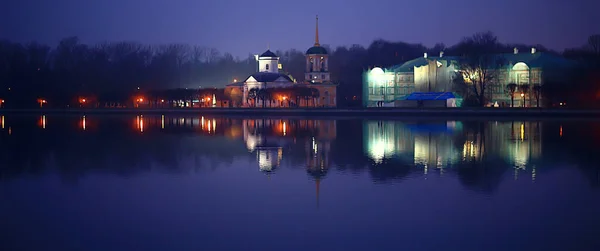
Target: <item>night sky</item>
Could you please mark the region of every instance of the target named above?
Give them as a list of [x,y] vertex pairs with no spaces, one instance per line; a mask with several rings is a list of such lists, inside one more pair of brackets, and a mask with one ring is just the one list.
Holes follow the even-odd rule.
[[215,1],[183,0],[53,0],[7,0],[0,4],[0,38],[22,42],[34,40],[55,46],[61,38],[76,35],[85,43],[126,40],[152,44],[177,42],[213,47],[240,57],[264,51],[269,44],[271,49],[285,49],[294,48],[304,50],[314,43],[315,15],[319,14],[321,43],[333,46],[359,44],[367,46],[373,39],[382,38],[388,40],[423,44],[429,47],[440,41],[450,47],[464,37],[479,31],[491,30],[498,36],[501,42],[535,44],[542,44],[551,49],[560,50],[583,45],[589,35],[600,33],[597,15],[600,8],[600,1],[586,0],[508,0],[498,1],[464,0],[445,1],[439,0],[418,1],[410,0],[375,1],[333,0],[276,1],[272,0],[219,0]]

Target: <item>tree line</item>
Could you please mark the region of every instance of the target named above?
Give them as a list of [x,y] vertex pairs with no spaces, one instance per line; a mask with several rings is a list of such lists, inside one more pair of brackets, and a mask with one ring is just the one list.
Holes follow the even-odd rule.
[[[61,106],[77,103],[77,97],[95,95],[104,100],[121,100],[128,97],[137,90],[192,89],[211,87],[222,87],[236,79],[240,81],[257,70],[257,64],[252,54],[245,58],[237,58],[228,53],[222,53],[213,48],[180,44],[172,44],[152,46],[134,42],[103,43],[95,45],[82,44],[76,36],[62,39],[55,48],[35,42],[23,43],[0,41],[0,99],[8,100],[6,106],[35,106],[38,98],[46,98],[54,105]],[[474,43],[473,37],[467,37],[457,44],[449,47],[440,43],[432,47],[402,42],[391,42],[379,39],[374,41],[367,47],[356,45],[327,48],[330,55],[329,68],[333,81],[339,84],[337,95],[341,106],[361,104],[358,100],[362,95],[362,72],[376,66],[389,67],[427,54],[438,55],[442,50],[447,55],[464,55],[485,50],[486,53],[511,53],[513,48],[526,51],[534,46],[538,51],[560,54],[568,58],[584,61],[590,69],[598,69],[600,50],[600,35],[592,36],[585,46],[566,50],[562,53],[551,51],[541,45],[503,44],[491,33],[486,33],[492,35],[493,39],[482,44]],[[304,79],[305,63],[304,51],[292,49],[285,51],[276,51],[285,70],[294,78],[300,80]],[[580,85],[576,90],[588,88],[588,93],[595,93],[590,89],[593,85]],[[591,82],[582,78],[581,83]]]

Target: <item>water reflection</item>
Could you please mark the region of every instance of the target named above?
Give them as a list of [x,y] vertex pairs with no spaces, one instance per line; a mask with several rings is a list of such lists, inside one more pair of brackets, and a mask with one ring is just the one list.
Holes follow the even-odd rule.
[[511,165],[515,170],[515,178],[519,172],[529,172],[533,178],[535,163],[540,161],[542,150],[542,131],[541,122],[531,122],[527,121],[513,122],[445,122],[421,124],[392,121],[366,121],[364,126],[365,130],[365,154],[378,164],[387,159],[395,159],[423,169],[425,174],[435,168],[442,174],[445,168],[459,167],[471,163],[477,163],[492,162],[496,164]]
[[[411,175],[451,174],[465,185],[477,190],[493,192],[507,172],[514,180],[527,179],[533,181],[542,177],[546,171],[561,167],[561,163],[579,167],[594,185],[598,183],[597,172],[590,164],[597,159],[581,159],[580,154],[593,152],[595,148],[577,152],[563,146],[586,139],[579,134],[600,128],[590,125],[587,131],[581,123],[559,123],[535,121],[384,121],[285,119],[238,119],[202,116],[138,115],[133,118],[125,116],[103,116],[83,115],[78,117],[52,116],[52,123],[47,123],[47,114],[37,117],[38,130],[34,127],[30,117],[2,115],[2,161],[9,164],[1,170],[3,177],[15,177],[27,172],[42,173],[57,167],[61,173],[75,177],[94,169],[130,174],[151,170],[157,165],[173,171],[212,169],[224,163],[250,158],[258,171],[270,173],[282,168],[302,166],[310,177],[318,182],[333,168],[342,172],[349,170],[353,172],[367,171],[376,182],[399,181]],[[577,138],[565,137],[562,132],[574,128],[572,135]],[[591,145],[595,142],[579,142],[578,145]],[[17,128],[19,133],[15,134],[12,128]],[[70,125],[78,125],[75,131]],[[90,163],[83,166],[75,163]]]

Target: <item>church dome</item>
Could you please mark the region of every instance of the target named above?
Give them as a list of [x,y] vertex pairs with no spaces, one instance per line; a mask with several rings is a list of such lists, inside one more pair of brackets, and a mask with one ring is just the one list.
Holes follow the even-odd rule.
[[306,51],[306,55],[317,54],[328,54],[326,49],[324,47],[318,46],[313,46]]
[[277,55],[269,50],[267,50],[267,51],[260,55],[259,57],[278,57]]

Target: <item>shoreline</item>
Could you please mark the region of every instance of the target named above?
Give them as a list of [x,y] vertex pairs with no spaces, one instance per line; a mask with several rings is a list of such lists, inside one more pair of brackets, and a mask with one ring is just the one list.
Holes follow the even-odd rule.
[[169,108],[140,109],[136,108],[94,108],[90,109],[76,108],[66,108],[62,109],[56,108],[35,108],[33,109],[0,109],[0,114],[188,114],[227,115],[262,116],[274,115],[275,116],[305,116],[320,117],[324,116],[349,117],[393,117],[397,116],[402,117],[412,116],[417,117],[466,117],[479,116],[494,117],[499,116],[503,117],[507,116],[516,117],[549,117],[560,118],[565,117],[600,118],[600,109],[549,109],[527,108],[362,108],[352,109],[324,108],[292,109],[270,108],[183,108],[179,109]]

